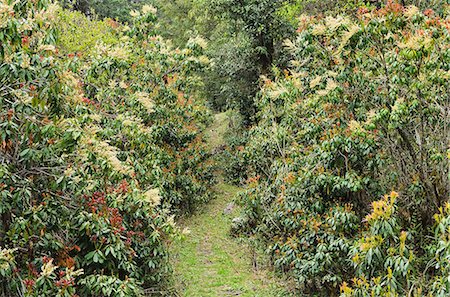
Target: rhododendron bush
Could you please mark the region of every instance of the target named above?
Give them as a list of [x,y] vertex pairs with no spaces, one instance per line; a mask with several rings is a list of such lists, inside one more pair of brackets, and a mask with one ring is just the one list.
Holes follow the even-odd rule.
[[[235,220],[234,231],[257,237],[265,244],[278,270],[289,273],[303,292],[322,292],[324,297],[339,295],[340,287],[343,296],[443,296],[449,293],[447,264],[443,264],[447,248],[442,234],[448,234],[445,224],[450,190],[449,171],[450,103],[448,98],[450,73],[450,20],[447,11],[440,15],[431,10],[422,11],[412,5],[406,8],[389,0],[387,5],[381,8],[361,7],[355,16],[301,16],[296,39],[286,40],[285,45],[292,50],[293,59],[289,70],[279,71],[274,79],[263,78],[264,86],[257,100],[259,122],[249,131],[245,147],[230,146],[230,153],[240,165],[245,163],[248,189],[239,199],[244,208],[242,217]],[[439,212],[438,229],[432,229],[436,222],[432,215]],[[373,202],[393,189],[398,190],[377,202]]]
[[[144,288],[164,285],[170,270],[166,246],[179,231],[171,214],[188,212],[209,197],[208,188],[212,182],[211,167],[202,132],[209,119],[208,111],[191,87],[197,82],[191,71],[203,67],[208,61],[202,54],[205,45],[196,38],[184,49],[173,49],[169,43],[154,33],[155,9],[145,5],[141,12],[134,12],[132,21],[126,26],[110,20],[94,21],[75,13],[64,11],[48,0],[23,1],[1,0],[0,5],[0,127],[0,287],[3,292],[25,296],[138,296]],[[77,32],[77,24],[80,20],[98,29],[91,32],[83,26]],[[92,32],[107,33],[107,37],[92,38]]]

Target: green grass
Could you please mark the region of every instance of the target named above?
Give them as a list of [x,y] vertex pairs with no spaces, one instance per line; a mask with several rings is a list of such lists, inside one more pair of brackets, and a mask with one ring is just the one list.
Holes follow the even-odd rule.
[[236,211],[228,216],[222,212],[240,189],[226,184],[221,183],[217,187],[218,197],[212,201],[198,213],[181,223],[183,227],[188,227],[191,232],[185,240],[175,243],[172,250],[173,262],[178,292],[183,296],[283,296],[281,286],[271,272],[261,268],[254,272],[252,265],[252,254],[249,247],[229,236],[229,231],[231,220]]
[[[253,253],[248,245],[238,241],[229,235],[231,220],[240,211],[235,207],[230,215],[224,214],[224,210],[230,202],[232,202],[240,188],[220,182],[215,188],[216,198],[206,205],[194,215],[178,223],[183,227],[189,228],[191,232],[184,240],[174,243],[171,252],[175,276],[176,288],[181,296],[252,296],[271,297],[286,296],[281,283],[270,271],[262,267],[255,270],[252,265]],[[215,116],[215,121],[208,131],[210,138],[210,146],[213,148],[223,144],[223,137],[228,125],[226,114],[220,114]]]
[[215,115],[214,121],[212,125],[207,129],[208,143],[209,149],[213,149],[222,145],[225,143],[223,137],[223,136],[226,132],[227,131],[229,122],[227,114],[224,112],[225,113],[220,113]]

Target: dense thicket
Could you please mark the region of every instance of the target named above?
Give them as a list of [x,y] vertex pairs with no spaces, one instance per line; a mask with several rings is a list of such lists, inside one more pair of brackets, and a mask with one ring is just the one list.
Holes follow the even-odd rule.
[[0,292],[22,296],[140,296],[143,288],[163,286],[171,278],[166,245],[180,232],[175,225],[172,214],[186,212],[209,197],[208,187],[212,182],[210,165],[201,132],[209,120],[209,114],[203,103],[190,89],[195,79],[189,75],[193,70],[204,66],[206,59],[202,57],[203,45],[192,40],[185,49],[172,49],[170,44],[154,33],[155,9],[149,5],[133,13],[132,21],[126,26],[111,20],[99,21],[90,20],[79,13],[65,11],[45,0],[15,1],[0,1],[0,79],[1,83],[0,94]]
[[130,12],[133,11],[140,11],[144,5],[150,5],[155,2],[152,0],[61,0],[60,3],[64,8],[76,10],[90,16],[97,16],[101,18],[108,17],[120,21],[131,21],[132,19]]
[[[381,0],[366,1],[354,0],[279,0],[275,1],[257,0],[234,1],[230,0],[177,0],[169,1],[155,0],[155,5],[160,8],[161,25],[159,29],[162,35],[172,39],[178,47],[183,44],[192,36],[201,35],[209,42],[207,53],[212,62],[203,77],[204,84],[203,88],[210,106],[215,110],[236,109],[241,113],[245,125],[250,125],[255,122],[256,109],[254,103],[254,99],[261,86],[259,77],[263,75],[270,77],[274,75],[271,67],[275,66],[284,69],[291,58],[290,53],[282,46],[283,40],[292,36],[297,28],[297,18],[303,13],[311,15],[321,15],[340,12],[350,15],[355,16],[359,7],[368,3],[376,7],[380,7],[387,1]],[[404,6],[414,4],[422,9],[432,8],[438,13],[442,13],[445,2],[440,0],[434,1],[407,0],[401,1]]]
[[[449,86],[449,21],[447,11],[441,15],[430,9],[423,11],[414,6],[405,7],[392,1],[380,9],[361,7],[355,15],[301,16],[297,37],[284,42],[294,55],[290,68],[279,72],[275,79],[265,78],[263,90],[257,100],[258,124],[248,131],[244,146],[233,145],[235,159],[228,170],[236,178],[248,178],[249,189],[239,197],[245,211],[235,222],[234,231],[258,238],[266,245],[276,267],[292,276],[304,293],[319,293],[323,295],[362,296],[445,296],[449,294],[448,271],[446,260],[448,249],[447,209],[450,191],[449,168],[450,115]],[[235,170],[246,166],[247,171]]]
[[228,108],[238,109],[243,117],[245,125],[249,125],[253,122],[255,111],[253,99],[260,89],[259,79],[260,75],[271,75],[272,65],[281,65],[286,62],[285,52],[281,42],[294,31],[294,27],[283,10],[292,1],[261,1],[257,0],[243,1],[206,0],[202,1],[176,0],[169,3],[165,1],[156,1],[161,8],[161,17],[162,21],[160,29],[163,35],[174,39],[177,44],[183,44],[191,35],[202,35],[208,42],[207,54],[211,60],[210,66],[205,71],[203,77],[203,90],[211,107],[216,110],[224,110]]

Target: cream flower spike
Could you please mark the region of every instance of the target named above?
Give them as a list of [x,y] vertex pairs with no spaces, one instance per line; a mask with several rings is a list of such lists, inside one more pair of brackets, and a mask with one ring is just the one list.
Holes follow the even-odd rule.
[[154,15],[157,13],[157,9],[154,6],[150,5],[145,5],[142,7],[142,11],[145,15],[146,14],[150,13]]
[[136,17],[140,16],[140,12],[135,10],[132,10],[131,12],[130,10],[130,14],[132,17]]

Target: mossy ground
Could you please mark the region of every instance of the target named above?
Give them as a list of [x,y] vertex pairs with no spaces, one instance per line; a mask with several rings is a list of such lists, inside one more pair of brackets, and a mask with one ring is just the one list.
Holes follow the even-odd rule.
[[[255,254],[247,244],[240,242],[229,234],[231,219],[240,212],[238,208],[234,207],[231,213],[225,215],[224,210],[234,199],[236,195],[241,189],[221,181],[215,186],[216,198],[202,208],[194,215],[179,222],[182,227],[187,227],[191,232],[184,240],[174,243],[172,247],[172,258],[175,275],[176,288],[180,296],[256,296],[267,297],[286,296],[281,282],[274,276],[273,272],[263,267],[254,268]],[[226,113],[216,115],[214,124],[209,129],[209,142],[211,150],[223,144],[223,137],[228,125]]]

